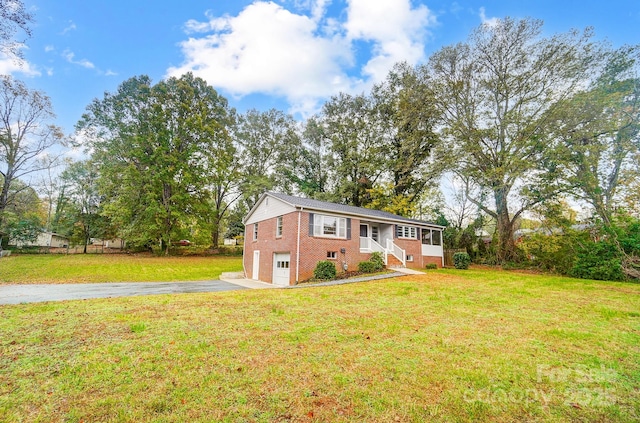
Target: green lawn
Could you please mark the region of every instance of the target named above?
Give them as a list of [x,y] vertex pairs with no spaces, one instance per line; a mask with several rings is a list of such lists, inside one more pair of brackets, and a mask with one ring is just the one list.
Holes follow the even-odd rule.
[[242,271],[242,257],[157,257],[107,254],[73,255],[64,255],[50,254],[48,255],[14,255],[0,259],[0,284],[14,283],[19,284],[44,283],[124,282],[163,281],[183,281],[217,279],[222,272]]
[[423,275],[337,286],[287,290],[262,290],[90,300],[0,307],[0,421],[58,422],[130,421],[145,422],[219,421],[228,422],[428,422],[472,421],[489,422],[571,421],[632,422],[640,421],[640,284],[598,282],[488,270],[437,270]]

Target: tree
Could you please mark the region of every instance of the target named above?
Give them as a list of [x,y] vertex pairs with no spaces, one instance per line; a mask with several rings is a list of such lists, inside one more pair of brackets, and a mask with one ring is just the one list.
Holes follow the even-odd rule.
[[75,229],[72,234],[72,238],[76,238],[82,242],[83,246],[83,252],[87,254],[87,246],[89,245],[91,238],[97,237],[102,238],[105,231],[106,222],[105,218],[100,215],[101,198],[98,192],[98,172],[96,166],[90,160],[71,163],[63,172],[60,177],[66,187],[69,200],[73,206]]
[[637,155],[640,149],[640,80],[637,76],[640,45],[605,52],[601,71],[588,88],[561,102],[557,108],[561,111],[555,114],[553,121],[555,140],[554,156],[550,163],[565,185],[567,191],[590,205],[601,223],[605,234],[610,238],[613,247],[623,259],[622,264],[624,273],[635,278],[640,278],[640,260],[627,255],[618,241],[618,234],[612,218],[620,202],[621,178],[624,173],[632,179],[638,168]]
[[294,156],[295,161],[291,169],[285,169],[286,177],[296,185],[298,191],[311,198],[328,200],[328,171],[329,171],[327,163],[328,153],[328,147],[324,135],[324,131],[319,118],[314,116],[308,119],[305,123],[301,136],[301,146],[298,154]]
[[[44,211],[42,207],[42,203],[35,190],[19,180],[14,180],[9,188],[9,196],[12,200],[7,204],[3,214],[3,221],[0,227],[0,237],[3,233],[6,235],[3,246],[10,240],[15,241],[34,241],[42,231],[42,224]],[[0,182],[3,182],[1,175]]]
[[63,135],[60,129],[49,122],[55,117],[48,97],[40,91],[30,91],[22,82],[15,80],[9,76],[0,76],[0,180],[0,227],[2,227],[5,211],[20,193],[30,187],[28,183],[22,183],[20,189],[12,189],[12,185],[18,180],[50,167],[56,159],[47,155],[47,150],[54,145],[62,141]]
[[[139,245],[158,245],[167,255],[172,241],[183,234],[195,219],[205,219],[213,193],[221,183],[216,178],[223,177],[234,161],[226,159],[234,152],[227,143],[229,111],[226,100],[203,80],[189,73],[177,78],[170,78],[153,86],[147,76],[136,77],[123,82],[115,94],[106,93],[103,100],[93,100],[76,129],[90,139],[90,145],[94,151],[93,159],[100,169],[99,188],[105,199],[104,212],[120,230],[122,237]],[[228,171],[227,178],[235,178],[234,172]]]
[[18,0],[0,0],[0,53],[10,57],[21,58],[21,47],[22,43],[13,41],[13,37],[20,28],[29,38],[31,35],[31,31],[27,24],[33,21],[33,15],[26,10],[22,1]]
[[586,201],[605,225],[610,228],[612,215],[619,199],[618,194],[623,171],[636,169],[635,156],[640,147],[640,79],[637,79],[639,46],[636,47],[626,47],[606,53],[603,69],[591,86],[558,104],[552,121],[555,138],[554,160],[549,162],[566,186],[565,189],[579,199]]
[[439,153],[442,160],[450,159],[450,169],[471,182],[482,195],[487,194],[493,198],[489,204],[478,197],[469,197],[482,211],[497,220],[497,257],[500,263],[515,257],[513,233],[515,223],[522,213],[555,194],[558,190],[546,180],[541,166],[549,150],[549,137],[545,130],[545,120],[552,116],[558,102],[571,96],[579,85],[587,80],[590,61],[589,31],[582,34],[574,32],[541,38],[542,21],[529,19],[517,20],[507,18],[492,25],[484,24],[474,31],[467,42],[445,47],[434,54],[422,69],[443,119],[443,145]]
[[399,63],[394,66],[383,83],[375,86],[372,91],[372,99],[374,103],[374,118],[382,132],[386,161],[384,168],[388,172],[392,188],[390,203],[399,205],[385,210],[405,216],[414,215],[423,195],[431,186],[436,185],[441,172],[440,163],[429,161],[433,147],[439,143],[439,137],[435,130],[440,116],[432,97],[432,93],[419,73],[406,63]]
[[252,109],[239,117],[237,127],[234,135],[238,146],[238,153],[241,158],[244,181],[242,186],[243,200],[250,210],[264,192],[275,189],[288,193],[292,191],[291,180],[287,177],[291,172],[301,149],[301,145],[296,123],[292,117],[280,111],[273,109],[263,112]]
[[360,207],[365,206],[371,202],[370,191],[376,182],[382,179],[385,169],[384,164],[386,160],[382,132],[375,117],[375,108],[371,97],[363,95],[351,95],[342,93],[333,97],[324,106],[322,112],[323,133],[328,145],[329,153],[327,162],[334,185],[331,190],[339,200],[347,204]]

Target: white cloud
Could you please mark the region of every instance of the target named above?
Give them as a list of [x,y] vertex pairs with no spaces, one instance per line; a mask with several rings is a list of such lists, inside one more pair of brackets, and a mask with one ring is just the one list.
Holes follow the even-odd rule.
[[21,74],[25,76],[30,77],[40,76],[41,72],[32,65],[32,64],[25,60],[12,55],[8,55],[4,53],[0,53],[0,75],[8,75]]
[[73,21],[69,21],[69,25],[62,30],[61,35],[64,35],[71,31],[75,30],[77,29],[76,25]]
[[208,24],[214,33],[200,38],[191,38],[180,44],[187,61],[181,66],[169,68],[168,75],[175,76],[191,71],[216,87],[221,87],[237,97],[257,92],[284,96],[293,104],[311,104],[315,98],[349,88],[350,82],[340,65],[351,60],[349,47],[341,38],[324,38],[316,35],[318,25],[308,16],[294,14],[274,3],[256,2],[247,7],[236,17],[226,16],[211,19]]
[[47,53],[55,50],[55,47],[52,45],[48,45],[44,47],[44,51],[47,52]]
[[410,63],[416,63],[424,59],[424,40],[428,27],[436,22],[435,16],[424,4],[413,9],[409,0],[378,1],[374,2],[369,0],[349,0],[348,17],[346,24],[347,36],[351,39],[373,41],[373,56],[364,67],[363,73],[371,76],[375,80],[382,80],[394,64],[400,61],[406,61]]
[[185,23],[185,31],[187,34],[200,33],[205,33],[211,31],[211,25],[207,22],[201,22],[191,19]]
[[84,67],[88,69],[94,69],[95,65],[90,61],[86,59],[75,60],[75,54],[69,50],[67,49],[62,53],[62,57],[66,59],[69,63],[77,65]]
[[479,12],[479,14],[482,24],[491,27],[495,27],[498,23],[500,18],[494,17],[489,18],[486,16],[486,12],[484,7],[480,7]]
[[110,70],[112,69],[107,69],[107,71],[103,74],[106,76],[117,76],[118,74],[117,72]]
[[[394,63],[405,60],[414,64],[424,59],[424,43],[428,27],[435,23],[435,17],[426,6],[412,7],[410,0],[390,0],[374,2],[370,0],[348,0],[348,6],[345,13],[336,18],[326,14],[332,0],[293,0],[295,13],[274,2],[255,1],[235,16],[226,15],[217,17],[207,12],[207,22],[191,20],[185,23],[185,32],[192,36],[180,44],[185,59],[182,65],[167,69],[168,76],[177,76],[190,71],[206,80],[212,85],[239,97],[253,93],[259,93],[282,96],[288,100],[293,111],[313,111],[321,101],[338,92],[357,92],[385,77]],[[355,43],[365,41],[372,51],[366,52],[369,61],[364,64],[355,63]]]

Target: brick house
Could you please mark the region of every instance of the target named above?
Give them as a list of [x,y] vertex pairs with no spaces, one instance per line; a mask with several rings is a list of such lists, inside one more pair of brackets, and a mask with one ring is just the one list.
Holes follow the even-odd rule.
[[382,211],[343,205],[269,192],[263,195],[244,219],[245,233],[243,264],[246,277],[283,286],[293,285],[313,277],[313,272],[318,262],[324,260],[335,261],[337,271],[356,270],[359,262],[368,260],[374,251],[382,252],[388,267],[424,268],[427,263],[443,266],[442,226],[403,217]]

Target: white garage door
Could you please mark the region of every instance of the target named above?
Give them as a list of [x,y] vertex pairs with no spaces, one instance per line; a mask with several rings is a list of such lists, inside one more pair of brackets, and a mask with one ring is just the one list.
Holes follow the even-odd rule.
[[273,284],[280,286],[288,286],[290,283],[290,253],[274,253],[273,280]]

